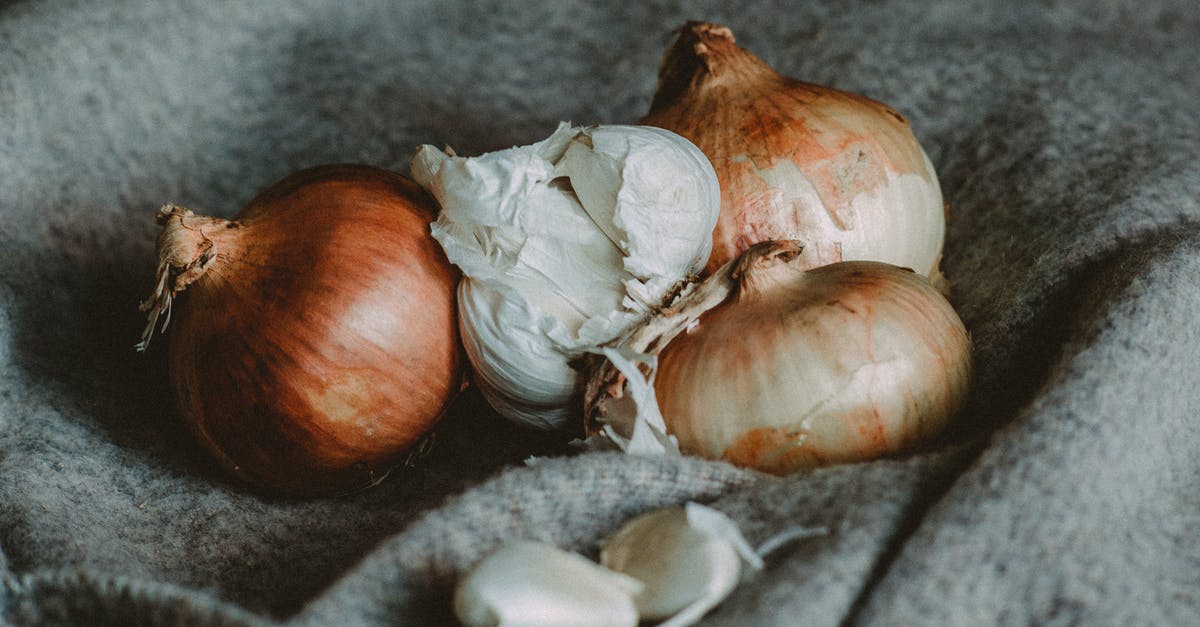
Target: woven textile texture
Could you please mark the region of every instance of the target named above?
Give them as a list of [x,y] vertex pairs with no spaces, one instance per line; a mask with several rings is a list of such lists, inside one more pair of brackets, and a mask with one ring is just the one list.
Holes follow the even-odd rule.
[[[1200,115],[1200,15],[1193,1],[1014,2],[1010,0],[590,3],[573,0],[507,2],[359,1],[18,0],[0,5],[0,625],[452,625],[448,596],[458,574],[506,539],[535,538],[594,557],[603,537],[640,512],[687,501],[700,501],[731,515],[753,544],[796,525],[827,527],[827,534],[783,545],[703,623],[711,625],[1078,624],[1195,624],[1200,613],[1200,413]],[[154,212],[165,201],[228,217],[267,184],[307,165],[352,161],[404,172],[417,145],[431,142],[471,155],[542,139],[558,124],[633,123],[649,107],[661,53],[687,18],[725,22],[743,44],[787,75],[869,95],[905,113],[935,166],[951,209],[943,268],[954,285],[953,301],[973,337],[976,369],[971,401],[944,442],[925,453],[774,478],[713,462],[576,452],[558,437],[510,427],[473,392],[462,397],[440,427],[430,455],[368,491],[342,498],[291,500],[263,496],[223,474],[183,428],[168,390],[165,350],[133,351],[144,320],[136,307],[153,283]]]

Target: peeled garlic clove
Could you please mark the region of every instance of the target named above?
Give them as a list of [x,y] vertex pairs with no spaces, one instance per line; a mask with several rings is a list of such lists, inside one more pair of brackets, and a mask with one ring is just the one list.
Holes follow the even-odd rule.
[[644,584],[642,591],[633,597],[642,618],[654,620],[671,618],[662,625],[676,626],[692,624],[723,600],[736,587],[741,577],[743,560],[755,568],[761,568],[761,560],[746,543],[734,523],[719,511],[689,502],[685,507],[674,507],[645,514],[634,519],[605,541],[600,559],[604,566],[635,578]]
[[564,551],[548,544],[530,541],[517,541],[503,546],[483,559],[457,584],[453,602],[455,615],[466,627],[550,627],[617,627],[638,625],[638,614],[632,596],[642,589],[642,584],[634,578],[608,570],[575,553]]

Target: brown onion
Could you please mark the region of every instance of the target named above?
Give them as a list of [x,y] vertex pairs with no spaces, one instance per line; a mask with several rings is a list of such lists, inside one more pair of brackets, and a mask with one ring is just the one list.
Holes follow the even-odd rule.
[[271,490],[300,496],[348,492],[378,482],[438,420],[462,385],[462,360],[453,302],[458,273],[428,232],[436,205],[415,183],[397,174],[365,166],[337,165],[306,169],[277,182],[252,200],[232,221],[198,215],[170,204],[159,211],[159,281],[154,295],[142,305],[151,315],[140,349],[146,348],[160,314],[172,323],[168,360],[171,382],[185,421],[220,463],[241,479]]
[[903,116],[889,107],[866,97],[784,77],[750,52],[736,45],[730,29],[714,23],[689,22],[680,29],[677,41],[666,53],[660,69],[658,89],[643,123],[669,129],[693,141],[711,159],[722,187],[721,212],[714,234],[714,247],[705,272],[712,272],[757,241],[795,239],[805,243],[804,264],[811,267],[852,259],[878,260],[913,269],[940,284],[939,262],[944,238],[946,212],[935,171]]
[[657,368],[650,368],[656,406],[647,408],[644,396],[636,420],[628,416],[626,377],[610,361],[593,370],[588,383],[586,405],[589,432],[600,433],[606,424],[623,438],[629,438],[633,426],[651,412],[660,411],[665,434],[676,438],[681,452],[771,472],[786,473],[832,463],[863,461],[908,450],[937,436],[966,399],[971,368],[969,335],[951,306],[924,276],[883,262],[851,261],[805,270],[797,242],[758,243],[621,342],[620,349],[657,355]]

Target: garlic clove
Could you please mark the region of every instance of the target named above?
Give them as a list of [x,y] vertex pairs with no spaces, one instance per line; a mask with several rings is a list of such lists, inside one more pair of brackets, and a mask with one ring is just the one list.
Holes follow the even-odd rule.
[[[590,149],[586,168],[580,168],[582,175],[569,178],[578,193],[579,183],[595,179],[597,171],[604,173],[613,191],[603,197],[591,197],[592,202],[603,205],[606,218],[612,222],[615,241],[625,253],[624,268],[634,277],[651,283],[650,291],[658,292],[670,285],[660,286],[663,278],[679,277],[704,265],[711,250],[712,240],[711,230],[697,229],[699,216],[701,225],[715,219],[720,203],[720,193],[715,171],[705,155],[694,145],[672,132],[649,126],[608,125],[584,129],[581,133]],[[605,168],[606,163],[619,163],[616,171]],[[581,195],[581,201],[587,206],[590,197]]]
[[473,363],[487,364],[486,368],[475,368],[472,379],[490,405],[500,413],[524,425],[548,431],[567,421],[570,415],[568,404],[575,394],[578,374],[562,357],[563,344],[548,340],[548,332],[560,337],[569,333],[561,326],[548,328],[553,321],[543,314],[552,306],[547,298],[536,303],[527,293],[524,297],[485,282],[463,279],[458,291],[460,326],[470,331],[461,334],[465,352]]
[[575,553],[567,552],[545,543],[530,541],[516,541],[503,546],[480,561],[459,581],[454,594],[453,606],[456,617],[467,627],[609,627],[636,626],[639,620],[632,596],[642,589],[642,584],[632,577],[608,570]]
[[635,518],[606,540],[601,552],[601,563],[612,570],[632,576],[644,584],[642,591],[633,597],[642,619],[668,619],[661,626],[691,625],[723,600],[737,585],[741,578],[743,562],[756,569],[761,568],[761,560],[748,545],[733,522],[721,512],[690,502],[685,506],[658,510]]

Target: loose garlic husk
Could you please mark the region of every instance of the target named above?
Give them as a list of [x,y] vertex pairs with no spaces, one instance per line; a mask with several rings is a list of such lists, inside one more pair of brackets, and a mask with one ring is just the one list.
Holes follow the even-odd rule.
[[[952,307],[927,279],[909,270],[878,262],[841,262],[806,271],[799,260],[801,248],[797,242],[765,242],[754,246],[606,350],[608,360],[592,362],[585,400],[588,431],[597,439],[607,437],[624,448],[639,429],[656,433],[641,440],[668,452],[676,442],[681,452],[781,474],[825,464],[863,461],[908,450],[937,436],[965,401],[971,369],[969,336]],[[640,355],[640,365],[626,355]]]
[[630,521],[604,542],[600,556],[601,564],[615,571],[634,577],[645,586],[633,598],[642,620],[667,620],[658,627],[679,627],[692,624],[717,605],[737,586],[742,576],[743,561],[753,569],[762,568],[762,561],[742,536],[735,523],[719,511],[694,503],[663,509],[644,514]]
[[705,271],[712,272],[756,242],[775,239],[797,239],[806,243],[803,262],[809,268],[844,260],[876,260],[914,269],[944,289],[939,267],[945,229],[946,210],[934,167],[917,141],[907,120],[892,108],[864,96],[788,78],[775,71],[754,54],[736,44],[731,29],[717,24],[690,21],[680,29],[677,41],[667,50],[660,68],[658,89],[642,123],[669,129],[691,139],[714,163],[722,189],[722,211],[714,233],[713,253]]
[[464,275],[458,291],[461,335],[480,391],[500,414],[518,423],[545,429],[559,428],[577,413],[582,376],[570,363],[590,348],[614,339],[659,304],[707,261],[720,200],[716,175],[706,157],[687,140],[671,132],[651,127],[621,126],[572,127],[563,123],[549,138],[531,145],[465,158],[422,145],[412,162],[412,175],[442,206],[431,232]]
[[459,581],[454,594],[453,605],[455,616],[467,627],[620,627],[637,625],[639,617],[632,598],[642,589],[642,584],[632,577],[608,570],[581,556],[544,543],[529,541],[516,541],[503,546],[480,561]]

